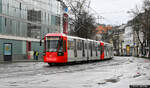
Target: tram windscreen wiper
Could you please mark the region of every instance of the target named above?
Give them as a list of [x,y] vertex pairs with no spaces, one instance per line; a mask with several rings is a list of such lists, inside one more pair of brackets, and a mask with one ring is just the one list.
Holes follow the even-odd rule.
[[58,48],[57,46],[57,52],[63,52],[63,40],[60,39],[58,42],[58,46],[57,44]]

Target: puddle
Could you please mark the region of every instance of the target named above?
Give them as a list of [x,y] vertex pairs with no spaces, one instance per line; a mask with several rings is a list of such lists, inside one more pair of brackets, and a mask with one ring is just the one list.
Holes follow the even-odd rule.
[[108,79],[105,79],[106,83],[107,82],[115,83],[119,81],[119,79],[117,78],[112,78]]
[[117,83],[119,80],[119,78],[109,78],[111,79],[106,79],[101,81],[96,84],[100,85],[103,85],[107,83]]
[[96,83],[99,85],[107,84],[106,83],[106,81],[102,81],[100,82]]
[[48,82],[50,80],[44,80],[41,82]]
[[17,85],[9,85],[12,86],[19,86]]

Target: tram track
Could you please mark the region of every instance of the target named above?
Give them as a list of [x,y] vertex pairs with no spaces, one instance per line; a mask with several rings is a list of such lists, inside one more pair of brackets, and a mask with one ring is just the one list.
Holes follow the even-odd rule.
[[[16,68],[14,72],[13,69],[11,72],[7,71],[10,73],[1,73],[0,78],[5,78],[16,77],[29,76],[44,75],[50,75],[54,74],[67,73],[71,73],[75,72],[84,71],[92,69],[96,69],[96,68],[109,66],[120,65],[128,61],[128,59],[122,59],[120,60],[115,58],[110,60],[104,61],[95,62],[91,63],[81,64],[73,65],[57,66],[52,66],[52,67],[45,65],[42,63],[38,63],[36,64],[41,66],[41,67],[34,65],[32,66],[36,66],[25,70],[16,70]],[[24,67],[21,68],[25,69]],[[26,65],[25,67],[27,67]]]

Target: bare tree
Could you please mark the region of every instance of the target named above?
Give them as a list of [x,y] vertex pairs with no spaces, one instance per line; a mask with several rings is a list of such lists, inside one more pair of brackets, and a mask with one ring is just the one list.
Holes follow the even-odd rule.
[[[150,0],[145,0],[143,3],[142,11],[141,11],[137,8],[136,7],[136,11],[132,11],[132,12],[134,15],[135,16],[133,20],[131,21],[132,23],[133,28],[137,35],[139,41],[141,45],[142,54],[145,54],[145,50],[144,49],[149,46],[149,54],[150,52]],[[144,40],[142,42],[140,38],[139,32],[142,32],[144,36]],[[150,54],[149,55],[150,57]]]
[[70,34],[72,35],[81,37],[86,38],[92,38],[93,34],[94,36],[96,32],[96,26],[95,19],[92,14],[90,14],[88,13],[89,9],[89,4],[88,0],[68,0],[68,4],[71,9],[69,13],[70,15],[71,20],[70,18],[71,21],[72,19],[72,25],[74,26],[72,30],[69,32],[71,32]]
[[101,33],[102,39],[102,41],[110,43],[110,40],[113,40],[113,37],[112,36],[114,35],[114,31],[113,30],[112,31],[113,27],[110,27],[110,28],[106,26],[105,29],[106,27],[106,31],[105,31]]

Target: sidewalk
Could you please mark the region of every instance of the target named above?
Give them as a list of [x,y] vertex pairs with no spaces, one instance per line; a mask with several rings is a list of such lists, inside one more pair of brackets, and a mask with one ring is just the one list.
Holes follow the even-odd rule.
[[0,64],[7,63],[12,63],[25,62],[43,62],[43,58],[41,58],[37,60],[32,59],[28,59],[24,60],[23,59],[19,60],[5,61],[0,61]]

